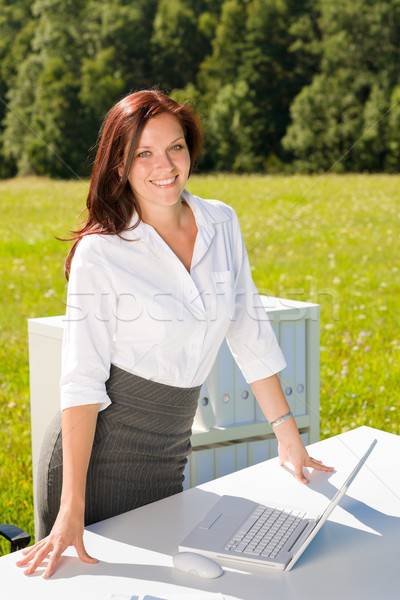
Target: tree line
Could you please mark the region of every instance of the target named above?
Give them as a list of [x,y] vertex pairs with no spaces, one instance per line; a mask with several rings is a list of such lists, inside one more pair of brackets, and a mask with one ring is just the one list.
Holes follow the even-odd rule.
[[242,172],[313,171],[397,172],[400,162],[400,0],[183,0],[0,0],[0,177],[31,173],[62,177],[86,176],[90,171],[93,149],[101,120],[112,104],[131,91],[157,86],[179,100],[189,100],[202,116],[207,141],[200,165],[203,170],[221,170]]

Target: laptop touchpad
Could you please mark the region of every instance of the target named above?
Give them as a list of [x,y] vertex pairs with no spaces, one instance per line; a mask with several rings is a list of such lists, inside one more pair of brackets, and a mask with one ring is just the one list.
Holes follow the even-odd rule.
[[225,529],[232,530],[232,515],[224,513],[219,512],[208,515],[208,518],[204,519],[199,526],[200,529],[209,529],[213,528],[215,530],[221,530]]

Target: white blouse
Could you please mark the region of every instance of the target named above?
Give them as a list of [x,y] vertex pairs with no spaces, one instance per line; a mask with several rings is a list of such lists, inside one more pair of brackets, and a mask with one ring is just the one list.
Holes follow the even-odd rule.
[[211,370],[221,344],[225,336],[232,354],[248,383],[273,375],[283,369],[286,364],[252,279],[250,267],[237,216],[232,208],[219,201],[201,199],[184,190],[183,197],[193,211],[198,230],[191,265],[190,273],[153,227],[142,222],[133,230],[124,232],[122,236],[94,234],[86,236],[78,245],[72,264],[68,288],[63,349],[61,388],[61,408],[98,403],[101,411],[111,403],[104,387],[112,364],[143,378],[178,387],[194,387],[202,384]]

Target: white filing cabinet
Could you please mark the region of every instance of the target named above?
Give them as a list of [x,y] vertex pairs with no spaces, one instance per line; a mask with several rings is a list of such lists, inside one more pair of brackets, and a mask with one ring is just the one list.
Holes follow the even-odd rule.
[[[270,458],[277,455],[276,438],[256,402],[250,386],[244,379],[234,361],[226,343],[221,348],[214,366],[201,391],[191,439],[193,450],[186,468],[185,487],[191,487]],[[287,368],[279,374],[281,383],[305,443],[313,443],[319,439],[319,305],[263,296],[262,300],[287,362]],[[63,316],[28,319],[33,473],[34,497],[36,499],[36,476],[41,444],[45,430],[59,407],[59,382],[61,371],[61,351],[63,332]]]

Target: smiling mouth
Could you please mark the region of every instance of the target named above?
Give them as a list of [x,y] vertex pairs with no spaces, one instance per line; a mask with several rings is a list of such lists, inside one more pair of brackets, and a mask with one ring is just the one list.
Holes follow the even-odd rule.
[[152,180],[151,183],[158,186],[165,186],[174,183],[177,178],[177,176],[175,176],[168,179],[158,180]]

